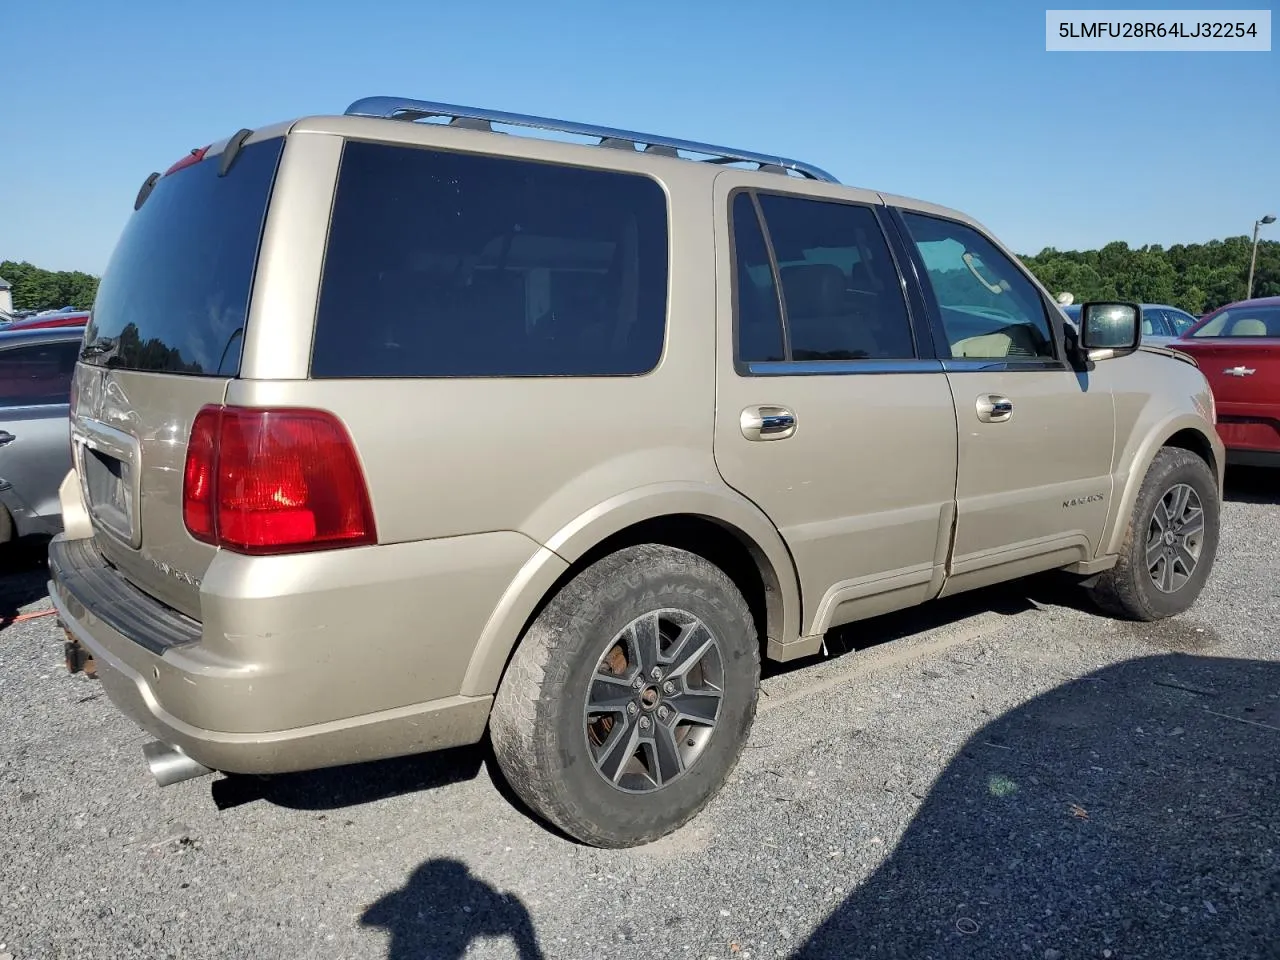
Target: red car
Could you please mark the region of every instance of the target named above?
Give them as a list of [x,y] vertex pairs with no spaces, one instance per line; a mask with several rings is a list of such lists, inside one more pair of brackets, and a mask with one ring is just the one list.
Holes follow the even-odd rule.
[[3,327],[4,330],[22,330],[42,328],[80,326],[86,326],[89,316],[89,311],[68,311],[38,316],[34,316],[15,321]]
[[1167,346],[1194,356],[1213,389],[1217,410],[1217,430],[1227,450],[1229,464],[1280,466],[1280,297],[1257,298],[1226,305],[1210,313]]

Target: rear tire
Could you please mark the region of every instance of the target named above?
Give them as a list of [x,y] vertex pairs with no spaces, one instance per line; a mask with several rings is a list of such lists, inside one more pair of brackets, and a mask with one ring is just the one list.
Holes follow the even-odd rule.
[[520,643],[499,686],[489,728],[498,764],[513,791],[540,817],[582,843],[611,848],[636,846],[669,834],[693,818],[722,788],[739,758],[754,720],[760,668],[758,633],[744,598],[725,573],[698,555],[664,546],[642,545],[621,550],[594,563],[565,585],[535,620]]
[[1150,621],[1182,614],[1196,602],[1212,570],[1219,541],[1220,503],[1215,475],[1202,458],[1180,448],[1163,448],[1154,459],[1140,489],[1116,566],[1102,574],[1090,590],[1095,600],[1105,611],[1127,620]]

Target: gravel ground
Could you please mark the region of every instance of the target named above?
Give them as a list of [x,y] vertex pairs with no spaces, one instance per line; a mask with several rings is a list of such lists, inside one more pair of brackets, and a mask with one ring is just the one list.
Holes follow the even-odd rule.
[[13,618],[47,608],[38,556],[8,556],[0,593],[0,960],[58,957],[308,958],[609,957],[1057,958],[1280,957],[1280,484],[1272,473],[1233,477],[1219,562],[1204,597],[1190,614],[1158,625],[1133,626],[1098,618],[1058,578],[1043,578],[859,625],[835,640],[828,659],[768,676],[754,734],[731,783],[706,812],[679,834],[637,851],[606,852],[575,846],[533,823],[496,784],[481,749],[276,779],[208,778],[157,790],[140,762],[141,733],[113,711],[93,682],[65,674],[54,620]]

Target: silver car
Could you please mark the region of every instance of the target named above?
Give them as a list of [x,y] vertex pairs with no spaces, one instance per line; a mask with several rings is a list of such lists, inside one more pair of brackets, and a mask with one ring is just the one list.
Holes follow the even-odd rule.
[[58,487],[71,465],[69,438],[69,395],[72,376],[82,343],[83,327],[62,327],[0,332],[0,544],[30,534],[57,534],[62,528]]

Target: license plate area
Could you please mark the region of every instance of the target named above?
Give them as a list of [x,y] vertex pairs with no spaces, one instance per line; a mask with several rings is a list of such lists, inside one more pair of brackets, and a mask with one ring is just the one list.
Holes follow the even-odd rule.
[[136,549],[140,544],[138,454],[138,446],[135,438],[104,424],[81,420],[73,431],[76,450],[76,465],[81,481],[85,504],[95,526]]
[[87,449],[84,456],[85,480],[90,511],[94,519],[118,536],[128,541],[133,539],[131,484],[131,474],[130,465],[99,450]]

